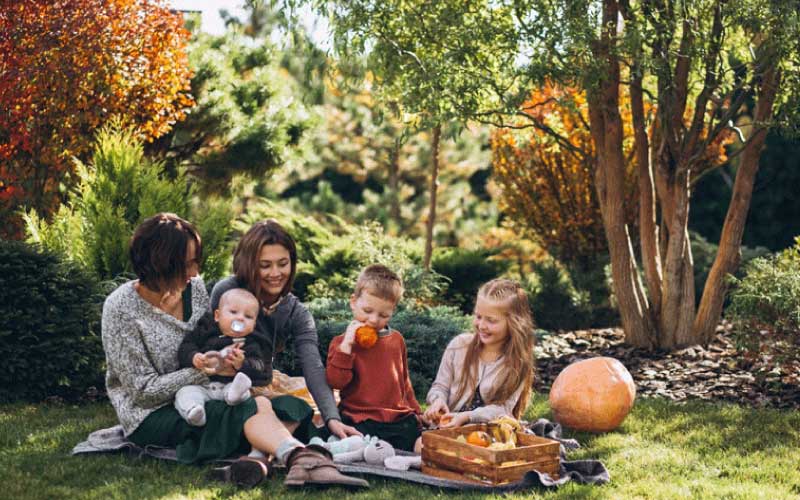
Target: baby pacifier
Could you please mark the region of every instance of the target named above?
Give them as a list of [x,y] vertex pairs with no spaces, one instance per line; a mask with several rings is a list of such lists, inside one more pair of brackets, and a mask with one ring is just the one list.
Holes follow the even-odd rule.
[[238,320],[234,320],[231,324],[231,328],[234,332],[239,333],[243,332],[245,328],[245,326],[244,322]]

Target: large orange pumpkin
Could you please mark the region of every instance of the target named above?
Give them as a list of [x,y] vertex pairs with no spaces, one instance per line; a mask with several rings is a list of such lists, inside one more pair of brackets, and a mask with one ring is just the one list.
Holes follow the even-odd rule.
[[378,339],[378,333],[376,329],[367,325],[363,325],[358,327],[355,333],[355,339],[357,344],[363,348],[370,348],[374,346]]
[[620,361],[609,357],[598,357],[575,362],[566,367],[557,377],[552,386],[549,397],[550,405],[556,421],[563,425],[572,429],[593,432],[606,432],[616,429],[622,422],[633,406],[636,393],[635,385],[629,372]]

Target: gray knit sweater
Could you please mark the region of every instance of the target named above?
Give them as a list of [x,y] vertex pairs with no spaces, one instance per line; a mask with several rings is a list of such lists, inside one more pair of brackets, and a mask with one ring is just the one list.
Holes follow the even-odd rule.
[[148,415],[161,407],[171,403],[177,390],[186,385],[208,383],[208,377],[194,368],[179,369],[177,352],[180,342],[209,308],[209,298],[201,278],[193,278],[190,283],[192,296],[192,315],[188,322],[181,321],[146,302],[134,289],[134,280],[123,284],[108,296],[103,306],[102,323],[102,340],[107,362],[106,385],[108,396],[115,410],[126,437],[133,433]]

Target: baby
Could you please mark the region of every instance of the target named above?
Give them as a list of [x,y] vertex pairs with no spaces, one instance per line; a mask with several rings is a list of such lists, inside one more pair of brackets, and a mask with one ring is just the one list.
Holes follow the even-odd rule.
[[[224,401],[229,405],[237,405],[250,398],[251,385],[265,385],[267,381],[263,356],[267,339],[254,330],[260,305],[255,296],[245,289],[237,288],[227,291],[220,299],[218,308],[201,319],[193,331],[184,338],[178,350],[178,358],[181,368],[193,367],[204,371],[210,375],[210,382],[205,385],[189,385],[180,389],[175,396],[175,406],[180,415],[192,426],[202,426],[206,424],[205,402],[211,399]],[[244,359],[235,376],[218,373],[224,369],[224,360],[232,349],[241,349],[244,353]]]

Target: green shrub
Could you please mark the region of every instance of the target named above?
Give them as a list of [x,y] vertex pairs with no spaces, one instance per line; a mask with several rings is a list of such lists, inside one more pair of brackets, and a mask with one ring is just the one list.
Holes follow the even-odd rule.
[[747,357],[771,358],[777,368],[784,366],[795,373],[796,382],[800,382],[800,376],[797,371],[800,367],[800,238],[796,238],[796,245],[772,257],[760,257],[753,260],[745,266],[745,276],[741,280],[731,276],[733,287],[729,297],[730,303],[725,314],[734,324],[733,334],[737,345]]
[[[470,319],[462,315],[456,308],[440,306],[431,308],[406,307],[400,306],[390,322],[390,326],[400,332],[404,337],[407,347],[410,377],[418,400],[423,401],[437,373],[442,353],[451,339],[470,329]],[[352,317],[348,301],[344,299],[317,299],[307,304],[315,320],[319,337],[319,346],[323,361],[327,359],[327,350],[331,340],[344,332]],[[300,375],[300,367],[296,365],[290,348],[278,357],[276,365],[281,371],[296,375]]]
[[526,285],[528,291],[535,324],[538,328],[549,330],[571,330],[590,327],[592,323],[592,308],[588,292],[576,289],[567,271],[553,260],[534,264],[534,274]]
[[405,290],[404,300],[414,303],[423,304],[436,303],[445,285],[443,277],[434,272],[426,272],[421,265],[418,246],[416,242],[387,235],[379,224],[374,223],[358,226],[344,226],[344,233],[331,239],[329,243],[317,256],[317,265],[310,269],[313,279],[308,286],[308,298],[326,298],[347,297],[352,293],[357,277],[361,270],[368,265],[377,263],[386,265],[402,277]]
[[468,314],[472,313],[478,288],[484,283],[500,276],[508,270],[511,264],[507,261],[496,258],[500,250],[481,249],[471,250],[456,248],[439,248],[434,251],[432,262],[432,269],[447,279],[449,285],[439,299],[446,304],[459,308],[463,313]]
[[72,398],[82,395],[89,386],[103,387],[103,366],[104,356],[99,335],[100,314],[102,295],[93,276],[76,263],[66,260],[56,252],[44,250],[22,242],[0,240],[0,301],[3,305],[4,314],[0,318],[0,356],[4,361],[4,368],[0,373],[0,401],[27,400],[40,400],[50,396]]
[[[718,250],[718,245],[710,242],[698,233],[690,231],[690,241],[692,252],[694,267],[695,289],[695,296],[697,304],[699,305],[708,275],[712,266]],[[743,246],[741,248],[741,261],[739,269],[736,273],[737,278],[743,276],[744,270],[748,262],[758,257],[762,257],[769,254],[769,250],[764,247],[751,248]]]
[[134,229],[142,220],[159,212],[174,212],[198,225],[204,243],[203,264],[209,264],[204,273],[207,278],[219,277],[226,269],[230,253],[230,240],[232,212],[228,204],[208,199],[191,203],[194,191],[181,171],[174,179],[163,174],[163,164],[145,159],[142,145],[132,132],[113,123],[97,132],[91,165],[78,164],[79,186],[71,195],[69,203],[61,206],[52,222],[41,220],[33,210],[25,215],[28,241],[63,254],[87,267],[101,280],[108,280],[130,271],[128,243]]
[[326,226],[310,216],[303,215],[278,202],[264,198],[249,201],[246,213],[235,222],[236,232],[243,233],[255,223],[268,218],[275,218],[292,235],[298,246],[298,269],[293,293],[303,300],[350,297],[359,272],[369,264],[380,263],[388,266],[402,277],[406,291],[405,299],[414,302],[428,304],[435,303],[445,286],[444,278],[434,272],[426,272],[421,265],[420,249],[417,242],[387,235],[379,224],[350,225],[334,215],[327,215]]

